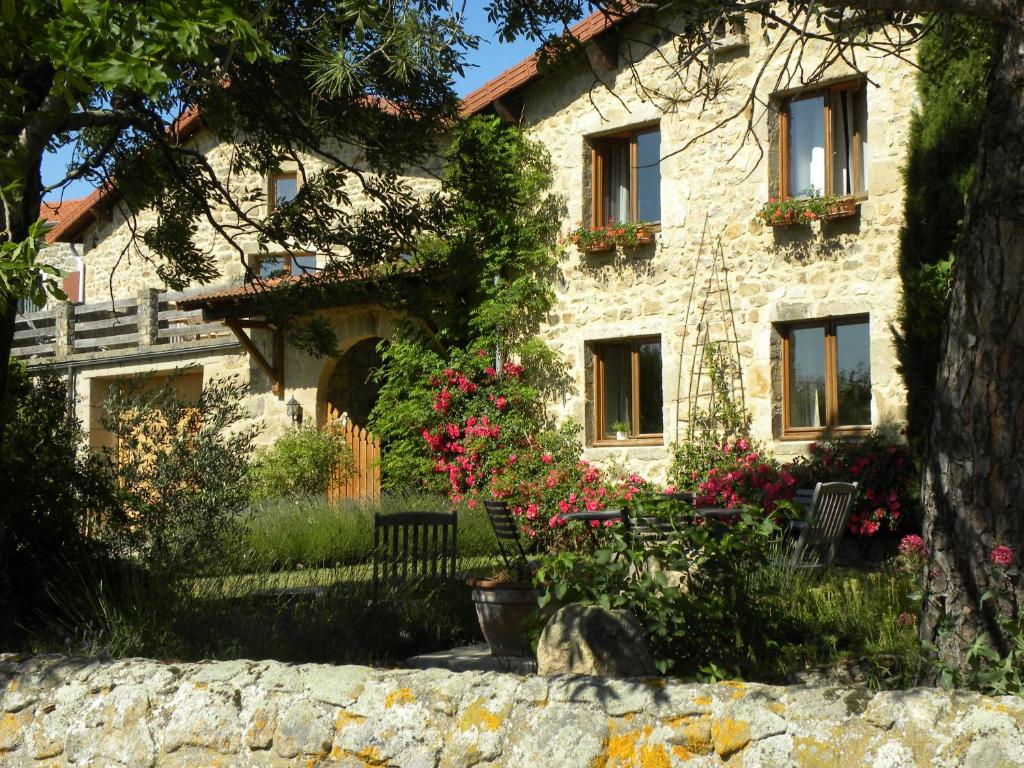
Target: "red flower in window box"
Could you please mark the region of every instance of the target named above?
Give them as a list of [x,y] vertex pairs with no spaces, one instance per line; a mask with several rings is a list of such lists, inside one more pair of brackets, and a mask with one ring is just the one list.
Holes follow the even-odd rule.
[[617,223],[610,220],[606,226],[580,227],[569,234],[569,238],[583,253],[595,253],[612,251],[618,246],[629,249],[634,249],[651,244],[654,240],[654,231],[647,222],[621,222]]

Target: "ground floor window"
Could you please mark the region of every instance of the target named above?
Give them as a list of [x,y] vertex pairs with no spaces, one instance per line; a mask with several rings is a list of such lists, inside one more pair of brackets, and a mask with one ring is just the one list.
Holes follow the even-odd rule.
[[660,336],[601,342],[592,344],[594,358],[595,438],[597,442],[620,439],[641,440],[660,440],[663,433],[662,358]]
[[871,424],[871,384],[869,322],[866,315],[789,324],[779,328],[782,339],[784,436],[813,438],[827,432],[862,431],[869,429]]

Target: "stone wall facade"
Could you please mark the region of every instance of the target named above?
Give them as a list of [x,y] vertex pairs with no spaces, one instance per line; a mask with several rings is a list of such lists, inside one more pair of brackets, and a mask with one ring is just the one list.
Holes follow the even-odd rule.
[[[665,77],[665,62],[674,56],[671,41],[639,22],[622,25],[619,68],[607,71],[577,61],[523,90],[523,128],[550,151],[557,191],[566,203],[565,233],[590,220],[590,141],[596,137],[657,123],[661,134],[661,219],[653,245],[608,256],[582,255],[572,244],[561,248],[557,301],[541,333],[570,364],[575,390],[554,406],[555,416],[583,424],[587,457],[598,463],[620,460],[654,480],[664,477],[670,462],[669,445],[685,439],[690,408],[701,400],[692,384],[703,331],[707,341],[731,339],[742,377],[742,392],[755,435],[781,456],[802,453],[808,444],[782,435],[782,323],[866,314],[870,328],[871,426],[903,426],[905,391],[898,370],[892,333],[902,293],[897,264],[904,194],[900,176],[916,94],[913,66],[895,58],[862,58],[858,73],[839,63],[826,70],[824,83],[862,77],[867,94],[866,192],[858,196],[858,212],[852,218],[785,229],[762,225],[754,214],[778,188],[779,97],[799,90],[800,71],[783,71],[784,50],[770,56],[781,29],[764,29],[750,16],[744,43],[718,57],[729,82],[711,103],[658,104],[642,87]],[[662,437],[641,443],[594,444],[593,342],[625,339],[652,335],[661,338]],[[130,243],[131,225],[116,206],[109,221],[100,221],[85,234],[86,294],[90,302],[109,295],[135,295],[143,287],[159,287],[154,265]],[[308,414],[324,412],[318,372],[324,365],[289,349],[299,374],[280,401],[271,402],[263,372],[234,353],[210,369],[249,377],[254,389],[253,418],[269,418],[271,436],[288,424],[282,403],[294,395]],[[197,233],[197,246],[213,255],[225,281],[238,282],[258,245],[242,236],[233,247],[205,222]],[[193,141],[240,196],[266,192],[268,180],[230,173],[231,143],[201,132]],[[809,71],[825,53],[813,42],[804,50],[803,71]],[[437,181],[430,173],[409,173],[411,184],[430,189]],[[223,210],[217,217],[228,226],[234,223],[233,214]],[[363,205],[360,190],[351,189],[354,205]],[[343,349],[361,339],[341,336]],[[137,223],[144,228],[152,216],[144,212]],[[308,169],[315,172],[319,160],[307,157]],[[117,375],[116,367],[93,375]],[[756,101],[744,106],[753,87]]]
[[490,766],[516,768],[614,768],[836,766],[887,768],[1007,768],[1020,765],[1024,750],[1024,699],[928,689],[876,693],[860,688],[775,687],[740,683],[695,686],[664,679],[624,680],[581,677],[546,678],[495,673],[454,673],[442,670],[381,670],[352,666],[300,665],[246,661],[182,664],[135,659],[114,662],[77,658],[0,656],[0,764],[14,768],[53,766],[218,766],[226,768],[399,766],[409,768]]
[[[568,212],[564,232],[590,221],[590,138],[657,123],[661,134],[661,223],[653,246],[609,255],[586,255],[570,244],[563,250],[556,305],[543,335],[571,362],[577,392],[560,407],[560,414],[587,426],[588,457],[598,462],[623,458],[655,478],[666,468],[668,444],[685,438],[692,373],[702,307],[707,304],[708,339],[736,339],[744,394],[754,434],[781,455],[803,452],[807,442],[783,440],[779,323],[851,315],[869,315],[873,426],[902,425],[906,392],[897,370],[892,330],[902,293],[897,264],[904,195],[901,175],[917,90],[912,66],[892,58],[862,59],[860,74],[839,65],[826,70],[823,83],[867,76],[867,188],[854,218],[783,229],[763,225],[754,214],[778,191],[778,95],[795,91],[800,75],[782,71],[787,46],[771,59],[781,29],[764,29],[753,16],[747,18],[747,43],[719,57],[730,81],[719,99],[704,106],[699,101],[666,111],[636,85],[665,83],[666,62],[676,55],[668,42],[635,63],[606,73],[581,63],[525,90],[523,120],[530,135],[550,149],[558,190],[565,196]],[[587,359],[592,341],[651,335],[661,338],[664,440],[659,446],[594,447],[592,430],[593,382]],[[652,28],[638,22],[621,32],[620,61],[651,35]],[[812,44],[804,53],[805,70],[821,59],[822,49]],[[724,299],[736,331],[726,328],[716,304]],[[699,139],[699,135],[735,113],[736,117]],[[744,104],[752,90],[760,101],[748,110]]]

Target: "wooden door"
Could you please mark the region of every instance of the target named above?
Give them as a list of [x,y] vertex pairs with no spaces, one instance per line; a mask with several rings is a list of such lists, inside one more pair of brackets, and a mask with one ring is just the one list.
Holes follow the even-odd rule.
[[380,473],[380,442],[371,432],[347,419],[340,421],[341,414],[335,406],[327,404],[327,428],[338,430],[352,451],[355,465],[355,473],[349,478],[339,477],[333,478],[328,488],[328,500],[333,501],[344,499],[379,499],[381,494]]

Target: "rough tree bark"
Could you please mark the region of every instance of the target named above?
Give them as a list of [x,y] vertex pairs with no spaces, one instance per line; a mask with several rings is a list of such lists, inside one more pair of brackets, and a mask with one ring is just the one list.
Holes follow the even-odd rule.
[[[1024,8],[1017,2],[1013,18],[1004,20],[998,57],[994,65],[980,143],[975,184],[970,195],[953,277],[952,296],[943,342],[922,484],[926,541],[935,558],[928,578],[921,639],[937,643],[941,659],[963,670],[967,649],[979,632],[987,630],[996,648],[1005,652],[1008,644],[990,610],[979,611],[979,598],[988,588],[991,576],[989,554],[996,545],[1010,546],[1019,562],[1024,550],[1024,149]],[[939,635],[943,616],[952,623],[955,634]],[[1022,598],[1019,584],[1009,607],[1017,612]]]

